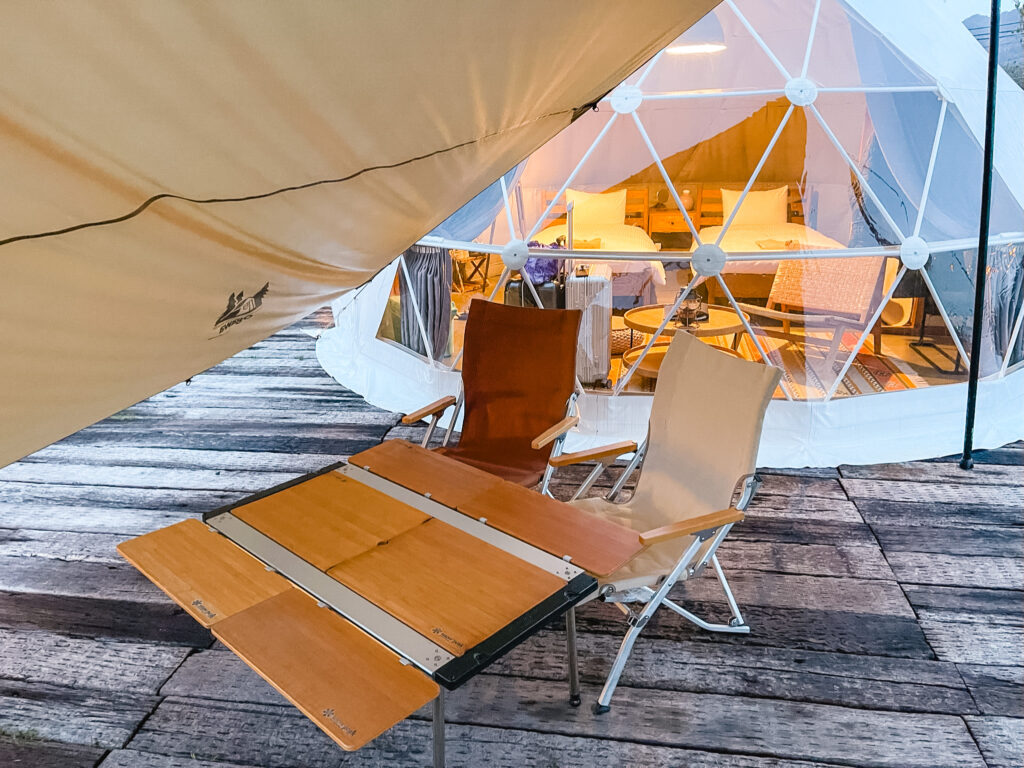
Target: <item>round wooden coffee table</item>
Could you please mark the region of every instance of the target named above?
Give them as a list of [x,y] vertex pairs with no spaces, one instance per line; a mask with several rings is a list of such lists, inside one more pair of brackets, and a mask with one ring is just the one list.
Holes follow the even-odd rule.
[[[745,333],[745,326],[733,309],[711,305],[708,309],[709,320],[685,326],[675,320],[671,320],[662,331],[660,335],[671,336],[681,329],[697,337],[736,335]],[[666,305],[650,305],[635,308],[626,312],[623,319],[627,327],[649,334],[654,334],[664,318]],[[749,323],[749,318],[744,313],[744,317]]]
[[[685,326],[675,320],[670,321],[662,331],[661,336],[672,336],[678,331],[685,331],[698,338],[734,335],[732,349],[716,345],[711,345],[723,352],[742,357],[735,349],[746,327],[731,308],[711,306],[708,310],[708,320],[698,323]],[[627,311],[623,318],[626,326],[634,330],[649,334],[654,334],[663,320],[666,305],[649,305]],[[668,342],[655,342],[637,369],[637,373],[650,378],[657,378],[665,354],[668,348]],[[623,354],[623,363],[629,367],[638,359],[644,347],[640,345],[632,348]]]

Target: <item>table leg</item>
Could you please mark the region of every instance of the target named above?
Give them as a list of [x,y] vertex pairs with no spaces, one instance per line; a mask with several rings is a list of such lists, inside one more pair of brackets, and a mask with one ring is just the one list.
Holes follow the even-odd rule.
[[434,768],[445,768],[445,736],[444,705],[445,691],[442,687],[433,703],[432,727],[433,731],[433,764]]
[[575,607],[569,609],[565,616],[566,622],[567,649],[570,695],[570,705],[577,708],[581,703],[576,637]]

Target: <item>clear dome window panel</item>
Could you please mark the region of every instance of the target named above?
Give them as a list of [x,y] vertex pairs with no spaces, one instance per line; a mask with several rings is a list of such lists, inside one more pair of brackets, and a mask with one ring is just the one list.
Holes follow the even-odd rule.
[[[989,246],[986,286],[985,314],[982,322],[981,357],[981,376],[997,373],[1007,356],[1019,356],[1019,332],[1017,339],[1013,339],[1013,331],[1022,301],[1021,285],[1024,280],[1021,243]],[[933,333],[950,335],[950,327],[955,333],[963,352],[970,352],[973,335],[973,316],[977,259],[977,249],[932,253],[926,268],[927,273],[942,308],[934,307],[933,311],[945,315],[949,319],[944,328],[929,318]]]
[[802,73],[805,54],[815,14],[815,0],[736,0],[737,10],[744,16],[791,77],[799,77]]
[[[793,154],[792,166],[797,168],[797,156],[802,153],[801,175],[789,182],[799,193],[799,200],[790,204],[790,217],[785,225],[753,227],[748,233],[746,248],[731,246],[731,250],[815,250],[845,248],[876,248],[900,243],[900,228],[884,206],[883,200],[864,172],[870,167],[866,157],[851,156],[843,145],[858,142],[865,134],[865,116],[863,111],[832,112],[833,119],[821,121],[809,109],[797,108],[791,120],[793,131],[803,130],[803,143],[781,144],[775,150]],[[837,131],[830,126],[840,117],[845,117]]]
[[822,93],[815,106],[822,119],[835,138],[870,189],[871,195],[864,192],[874,205],[883,208],[890,233],[897,228],[905,237],[914,233],[928,175],[937,129],[945,122],[942,103],[934,94],[917,92],[905,93],[887,93],[872,92],[868,93]]
[[580,132],[570,136],[571,127],[532,155],[520,182],[520,194],[532,234],[530,239],[548,246],[567,236],[566,207],[570,200],[574,205],[574,237],[579,248],[600,250],[655,251],[655,246],[646,237],[650,201],[647,184],[627,184],[628,180],[655,162],[631,115],[615,115],[613,124],[607,128],[609,117],[605,112],[605,130]]
[[645,94],[720,92],[759,90],[775,90],[781,92],[787,79],[758,40],[750,32],[726,3],[722,3],[693,27],[668,46],[644,78],[642,69],[626,82],[636,83],[643,77],[641,87]]
[[808,64],[807,76],[821,88],[872,88],[915,87],[931,88],[935,85],[934,80],[926,75],[903,55],[891,41],[864,20],[842,0],[822,0],[817,26]]
[[[977,237],[981,210],[981,183],[983,172],[983,158],[980,144],[966,126],[957,108],[950,106],[945,119],[936,157],[933,174],[922,222],[921,235],[928,243]],[[994,169],[990,211],[990,230],[992,234],[1020,232],[1024,229],[1024,212],[999,172],[998,157]]]

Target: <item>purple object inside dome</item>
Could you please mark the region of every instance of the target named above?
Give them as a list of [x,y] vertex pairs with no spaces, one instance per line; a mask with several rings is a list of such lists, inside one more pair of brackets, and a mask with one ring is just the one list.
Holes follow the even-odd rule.
[[[554,280],[559,271],[559,260],[536,257],[530,257],[526,262],[522,270],[533,284],[537,285]],[[562,249],[561,245],[555,244],[548,245],[535,241],[529,241],[528,246],[532,248],[539,248]]]

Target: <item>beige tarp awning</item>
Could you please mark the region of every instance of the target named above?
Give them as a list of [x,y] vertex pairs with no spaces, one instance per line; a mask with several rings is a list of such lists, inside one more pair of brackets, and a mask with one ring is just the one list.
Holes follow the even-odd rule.
[[399,2],[196,0],[87,0],[71,3],[8,2],[0,30],[0,438],[1,466],[215,364],[359,284],[556,132],[715,4],[714,0],[661,0],[640,6],[623,2],[553,3],[542,0]]

